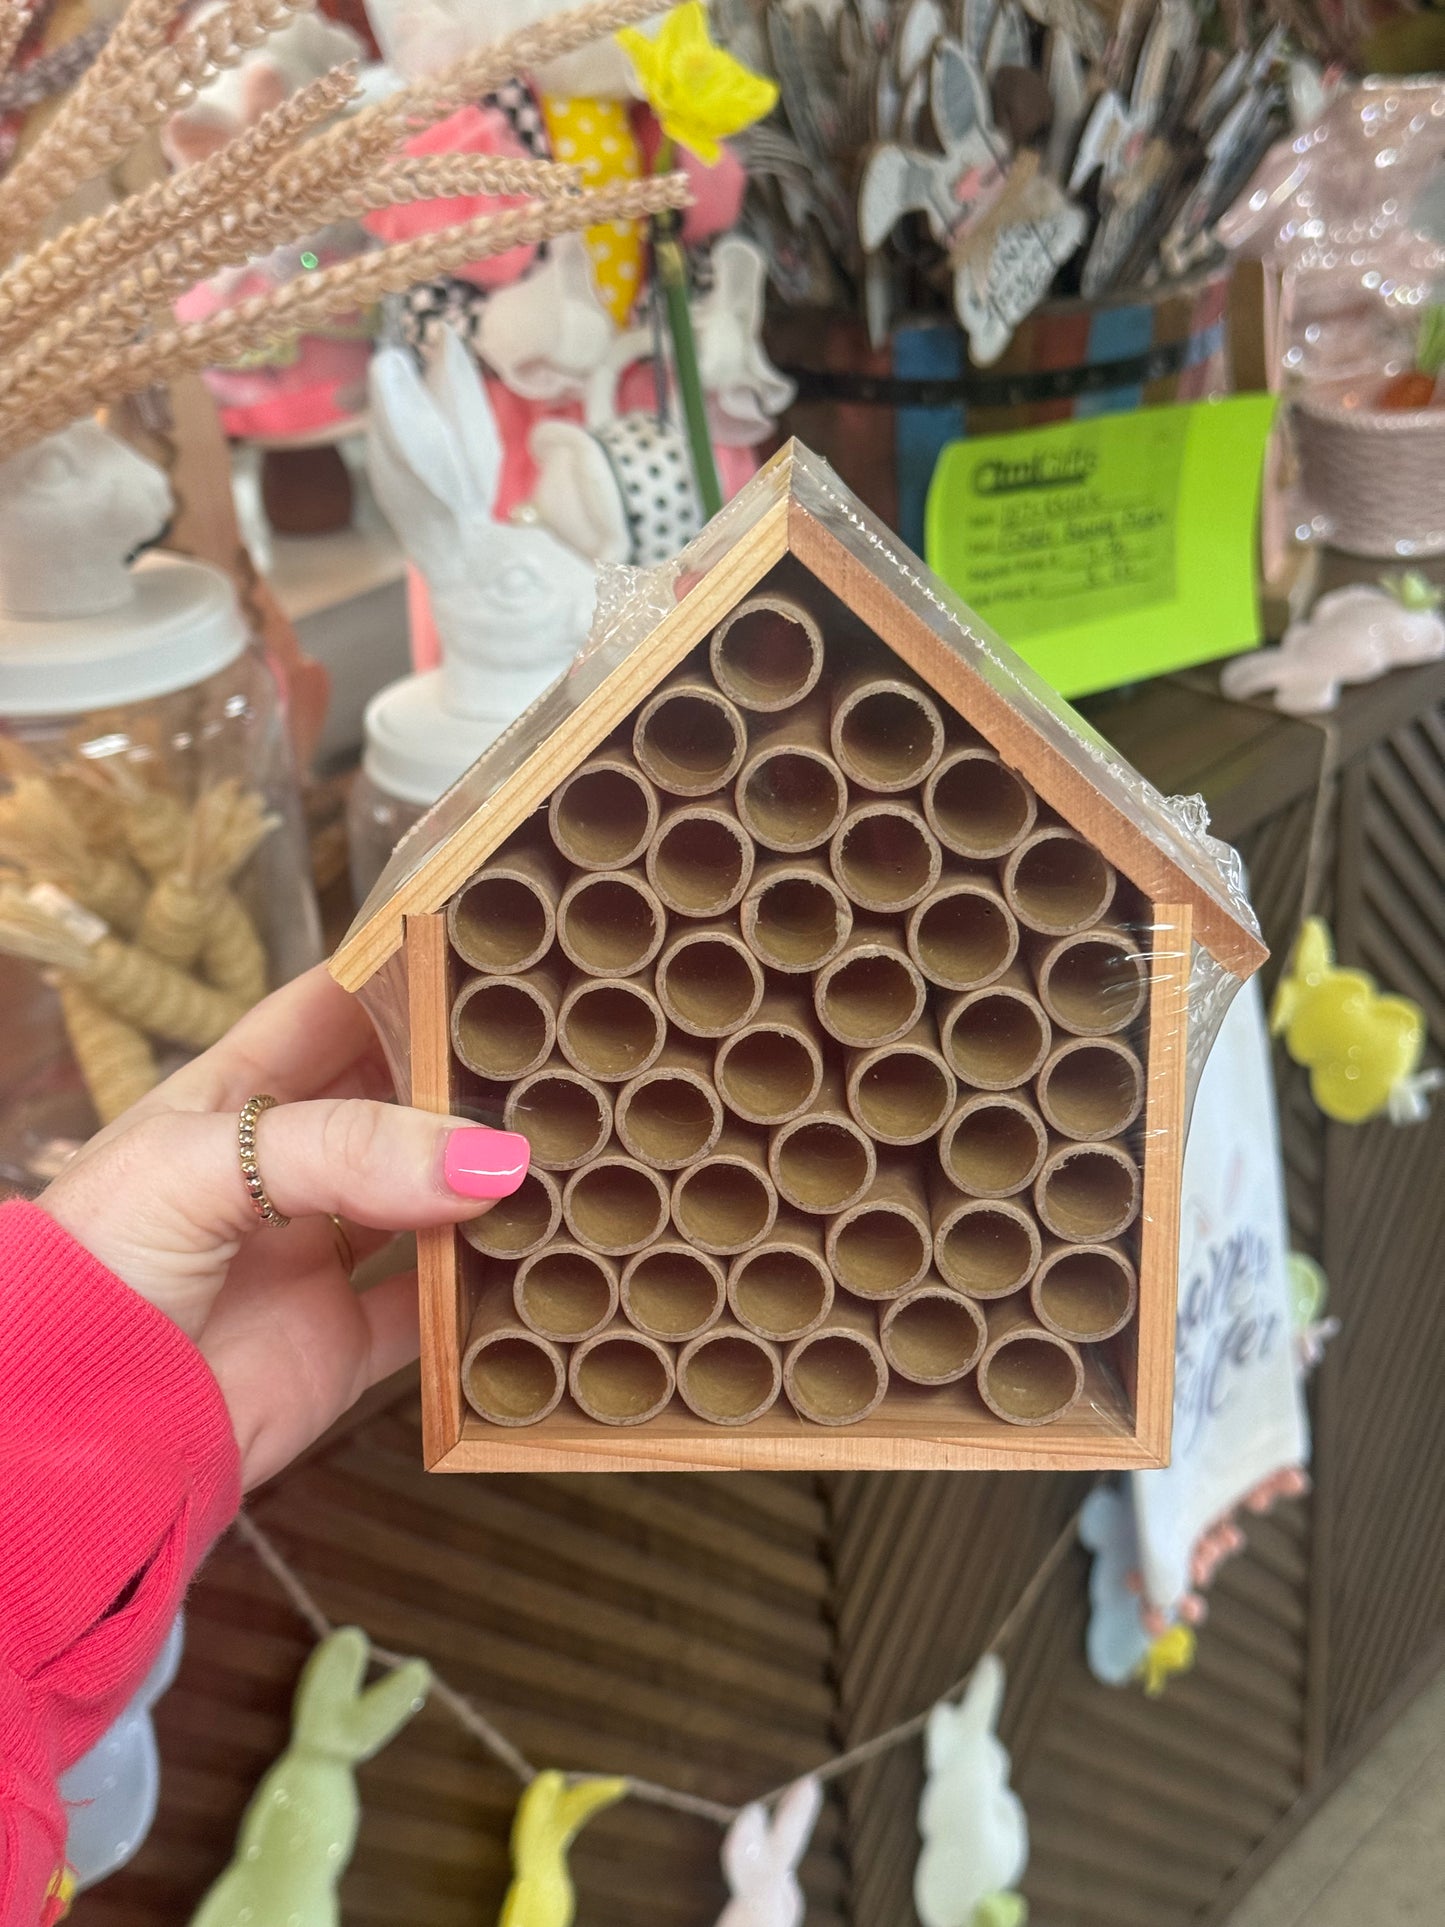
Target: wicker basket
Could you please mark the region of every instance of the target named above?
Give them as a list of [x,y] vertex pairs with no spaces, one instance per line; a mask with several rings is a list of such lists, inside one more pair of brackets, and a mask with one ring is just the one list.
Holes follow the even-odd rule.
[[1319,531],[1337,549],[1359,556],[1385,558],[1427,557],[1445,553],[1445,406],[1393,413],[1364,405],[1354,387],[1317,392],[1295,403],[1294,418],[1303,493]]

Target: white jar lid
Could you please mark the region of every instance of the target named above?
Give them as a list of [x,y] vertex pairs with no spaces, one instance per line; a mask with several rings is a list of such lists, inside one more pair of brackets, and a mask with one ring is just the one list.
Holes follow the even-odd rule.
[[455,716],[442,706],[443,671],[433,670],[400,679],[377,692],[365,710],[363,771],[376,788],[399,800],[429,807],[467,770],[498,733],[492,723]]
[[93,615],[52,619],[0,618],[0,717],[75,715],[93,709],[149,700],[193,685],[231,664],[243,653],[249,639],[231,582],[218,569],[190,559],[155,552],[142,558],[131,572],[136,594],[123,608]]

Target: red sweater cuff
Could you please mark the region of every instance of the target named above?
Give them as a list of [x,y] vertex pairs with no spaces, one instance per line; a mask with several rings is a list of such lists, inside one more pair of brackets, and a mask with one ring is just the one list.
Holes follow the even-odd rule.
[[85,1751],[123,1707],[156,1652],[194,1570],[239,1503],[239,1455],[220,1389],[197,1349],[176,1325],[99,1263],[37,1206],[11,1203],[0,1208],[0,1661],[46,1703],[59,1769]]

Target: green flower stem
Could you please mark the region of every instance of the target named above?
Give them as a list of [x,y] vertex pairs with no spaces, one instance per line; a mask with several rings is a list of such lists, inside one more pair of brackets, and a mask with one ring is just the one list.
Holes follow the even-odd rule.
[[715,464],[688,299],[686,259],[676,236],[659,227],[654,236],[654,260],[664,293],[679,386],[698,491],[705,519],[710,519],[722,508],[722,495]]

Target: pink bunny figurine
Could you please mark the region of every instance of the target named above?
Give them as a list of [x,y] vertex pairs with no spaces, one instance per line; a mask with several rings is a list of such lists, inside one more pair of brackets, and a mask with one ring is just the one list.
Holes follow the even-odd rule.
[[822,1788],[818,1779],[808,1775],[787,1789],[771,1811],[761,1801],[744,1807],[732,1824],[722,1847],[722,1861],[730,1896],[716,1927],[802,1927],[805,1903],[797,1872],[821,1810]]

